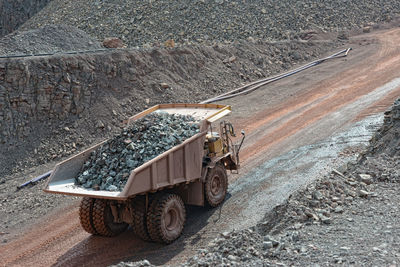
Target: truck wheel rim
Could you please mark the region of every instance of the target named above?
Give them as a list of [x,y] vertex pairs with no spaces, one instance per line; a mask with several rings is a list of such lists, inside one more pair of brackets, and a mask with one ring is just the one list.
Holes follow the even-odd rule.
[[219,176],[215,175],[217,176],[214,176],[211,182],[211,193],[215,196],[220,194],[222,190],[221,184],[221,180]]
[[175,209],[177,208],[169,208],[165,214],[165,226],[167,230],[172,231],[176,229],[177,229],[178,225],[178,211]]

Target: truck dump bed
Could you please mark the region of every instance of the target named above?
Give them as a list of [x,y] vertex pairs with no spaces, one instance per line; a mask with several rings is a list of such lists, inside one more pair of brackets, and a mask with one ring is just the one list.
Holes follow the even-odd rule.
[[230,113],[230,106],[211,104],[161,104],[152,107],[128,119],[128,124],[153,112],[165,112],[184,115],[190,115],[200,121],[200,132],[176,146],[131,171],[129,178],[122,192],[116,192],[88,189],[75,185],[75,178],[80,172],[85,161],[89,158],[92,151],[100,147],[105,141],[98,144],[56,165],[46,185],[45,192],[79,196],[86,196],[94,198],[101,198],[121,200],[125,200],[135,195],[149,192],[153,192],[163,188],[182,183],[189,183],[198,179],[201,177],[203,155],[205,138],[209,123],[217,120]]

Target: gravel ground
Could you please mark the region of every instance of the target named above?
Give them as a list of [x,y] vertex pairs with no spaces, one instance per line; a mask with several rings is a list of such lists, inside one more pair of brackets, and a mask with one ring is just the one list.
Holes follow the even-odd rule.
[[[340,170],[334,169],[331,174],[315,181],[290,196],[288,200],[265,215],[264,219],[255,226],[241,231],[224,232],[181,266],[330,266],[334,265],[355,266],[397,266],[400,262],[400,208],[398,204],[400,200],[400,152],[399,148],[400,124],[400,98],[386,114],[384,124],[371,141],[368,149],[360,155],[356,162],[350,162]],[[130,263],[123,262],[114,266],[151,266],[148,261]],[[385,140],[390,140],[398,144],[394,146]]]
[[81,200],[81,198],[68,196],[44,193],[43,189],[45,186],[45,181],[41,181],[34,185],[30,185],[17,191],[17,187],[28,180],[36,177],[46,172],[54,167],[54,163],[48,163],[32,168],[28,168],[23,171],[18,172],[8,176],[7,182],[0,181],[0,244],[8,242],[26,229],[33,226],[38,221],[44,220],[54,212],[61,210],[70,205]]
[[264,0],[231,1],[221,0],[191,0],[127,1],[117,0],[97,1],[93,0],[89,1],[78,0],[73,2],[64,0],[54,0],[22,26],[22,29],[33,29],[46,24],[64,24],[76,26],[99,40],[109,37],[119,37],[130,46],[151,46],[171,39],[179,43],[226,41],[234,41],[240,39],[259,39],[280,40],[290,38],[308,38],[307,32],[314,31],[336,31],[361,27],[379,22],[389,21],[400,13],[400,2],[396,0],[372,0],[362,1],[352,0],[344,1],[340,0],[326,1],[304,0],[295,2],[287,0],[282,1]]
[[8,35],[0,39],[0,55],[27,54],[35,54],[53,52],[69,51],[86,50],[90,50],[103,48],[101,44],[94,39],[89,37],[86,33],[72,26],[60,25],[47,25],[37,29],[20,32],[18,31]]

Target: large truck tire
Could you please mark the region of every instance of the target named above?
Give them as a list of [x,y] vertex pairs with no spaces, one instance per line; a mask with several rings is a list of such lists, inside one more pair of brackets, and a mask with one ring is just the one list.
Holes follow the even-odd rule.
[[96,199],[93,206],[93,224],[95,229],[99,235],[110,237],[115,236],[123,232],[128,228],[128,224],[124,223],[116,223],[115,224],[110,205],[106,200],[100,199]]
[[94,226],[93,221],[92,213],[95,200],[94,198],[84,197],[81,201],[79,211],[79,216],[81,225],[84,230],[89,233],[94,235],[98,234]]
[[133,217],[133,224],[131,225],[136,235],[143,240],[147,241],[151,241],[151,239],[148,233],[147,227],[146,216],[147,218],[146,209],[146,202],[145,198],[141,196],[137,196],[133,201],[134,214]]
[[148,211],[147,218],[147,228],[151,239],[156,242],[164,243],[168,244],[172,242],[178,238],[182,233],[184,226],[186,218],[186,213],[185,206],[180,196],[175,194],[163,193],[158,196],[154,198],[152,202]]
[[207,204],[211,206],[211,207],[215,207],[221,204],[224,200],[226,196],[228,184],[228,179],[226,170],[222,164],[218,164],[213,168],[208,170],[205,181],[204,186],[205,197]]

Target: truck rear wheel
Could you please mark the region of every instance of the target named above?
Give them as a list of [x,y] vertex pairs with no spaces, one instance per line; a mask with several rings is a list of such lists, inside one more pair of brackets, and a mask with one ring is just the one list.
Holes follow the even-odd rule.
[[115,236],[123,232],[127,229],[128,225],[125,223],[115,223],[114,220],[110,205],[106,200],[100,199],[96,199],[93,206],[93,224],[95,229],[99,235],[111,237],[111,236]]
[[94,235],[98,233],[97,232],[94,226],[93,221],[92,213],[95,200],[95,199],[87,197],[84,197],[81,201],[79,211],[79,216],[81,225],[84,230],[89,233]]
[[218,164],[213,168],[208,170],[206,177],[204,186],[205,198],[207,202],[211,207],[215,207],[222,203],[226,197],[228,182],[227,174],[225,169],[222,164]]
[[147,226],[149,235],[153,241],[169,244],[178,238],[182,233],[184,226],[186,218],[186,213],[185,206],[182,200],[178,195],[174,194],[161,194],[160,196],[155,198],[152,202],[148,211],[147,222]]
[[146,209],[146,202],[145,198],[141,196],[137,196],[133,201],[133,205],[134,211],[132,228],[133,228],[135,234],[140,238],[146,241],[150,241],[151,239],[148,233],[147,229],[146,216],[147,218]]

